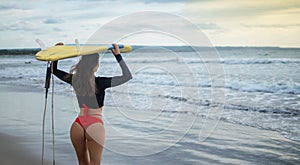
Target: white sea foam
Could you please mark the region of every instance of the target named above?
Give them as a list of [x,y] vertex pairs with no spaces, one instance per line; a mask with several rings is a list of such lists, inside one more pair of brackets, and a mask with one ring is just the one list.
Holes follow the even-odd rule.
[[[299,124],[300,116],[299,112],[300,106],[300,78],[299,74],[300,68],[300,58],[296,58],[300,51],[293,50],[281,51],[282,55],[275,54],[257,53],[255,49],[248,52],[248,54],[239,49],[235,50],[232,49],[221,52],[221,59],[202,59],[186,52],[178,52],[176,57],[164,54],[159,55],[148,52],[144,54],[133,56],[128,55],[124,57],[128,65],[133,71],[146,66],[156,66],[157,68],[149,68],[133,73],[133,78],[129,83],[130,92],[114,91],[119,95],[129,95],[133,102],[140,102],[135,107],[155,111],[155,109],[149,109],[145,108],[150,105],[150,99],[152,102],[166,100],[167,105],[163,111],[164,114],[174,115],[174,113],[182,113],[195,115],[194,107],[199,107],[204,110],[199,111],[198,115],[204,116],[207,115],[206,109],[212,106],[221,108],[225,108],[222,115],[222,120],[260,128],[278,131],[291,139],[300,140],[300,129]],[[0,56],[0,83],[43,91],[44,89],[46,62],[36,61],[33,56]],[[206,68],[206,64],[216,64],[221,63],[225,72],[225,86],[212,86],[212,81],[209,73]],[[100,70],[98,74],[102,76],[111,76],[114,72],[117,64],[114,58],[110,56],[105,56],[100,59]],[[71,86],[55,78],[55,93],[72,96]],[[211,88],[217,88],[225,91],[226,97],[226,104],[216,102],[212,99]],[[59,68],[68,72],[70,68],[79,59],[68,59],[59,61]],[[177,103],[183,103],[185,111],[176,111]],[[114,102],[110,99],[106,99],[106,104],[114,106]],[[154,89],[164,91],[161,93],[148,93]],[[189,96],[182,96],[180,92],[188,92]],[[111,97],[112,93],[109,89],[106,96]],[[187,82],[183,80],[188,78],[195,81]],[[186,70],[181,68],[188,66]],[[156,69],[160,67],[165,69]],[[195,76],[191,78],[186,76]],[[260,54],[264,54],[263,58]]]

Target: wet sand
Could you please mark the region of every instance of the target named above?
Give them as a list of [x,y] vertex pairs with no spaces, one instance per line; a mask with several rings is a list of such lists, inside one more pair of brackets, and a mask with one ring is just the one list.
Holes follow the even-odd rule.
[[[108,136],[106,143],[106,147],[103,154],[103,164],[115,165],[120,164],[128,165],[133,164],[142,164],[146,165],[155,164],[221,164],[299,164],[300,147],[300,142],[294,141],[287,139],[277,132],[266,130],[220,121],[210,136],[203,141],[199,140],[200,123],[203,122],[202,118],[197,118],[192,128],[176,143],[168,145],[172,136],[176,136],[176,133],[172,133],[152,139],[142,139],[126,138],[115,135]],[[1,105],[0,130],[0,164],[6,165],[29,164],[40,164],[41,154],[41,132],[42,112],[44,97],[43,92],[39,92],[28,90],[21,90],[20,87],[9,87],[0,85],[0,101]],[[69,139],[69,127],[76,115],[75,113],[70,113],[68,107],[73,106],[73,100],[65,96],[61,96],[55,95],[56,111],[56,132],[55,136],[56,140],[56,164],[77,164],[77,159]],[[51,163],[52,158],[51,137],[50,127],[46,126],[46,164]],[[104,113],[107,118],[110,117],[125,124],[122,120],[121,114],[116,111],[114,107],[107,106]],[[152,151],[163,145],[169,146],[165,150],[159,151],[149,155],[139,156],[135,156],[131,153],[142,153],[146,151]],[[142,131],[142,125],[138,126],[128,125],[131,127],[125,126],[127,131]],[[207,128],[217,122],[210,119],[206,122]],[[50,118],[47,118],[47,124],[50,125]],[[67,113],[68,117],[64,117]],[[189,120],[188,116],[185,120]]]
[[[41,160],[38,156],[31,153],[32,151],[28,148],[21,144],[22,139],[17,137],[11,136],[1,133],[0,134],[0,155],[1,165],[20,165],[25,164],[36,165],[41,164]],[[46,165],[50,165],[52,162],[45,160],[44,163]]]

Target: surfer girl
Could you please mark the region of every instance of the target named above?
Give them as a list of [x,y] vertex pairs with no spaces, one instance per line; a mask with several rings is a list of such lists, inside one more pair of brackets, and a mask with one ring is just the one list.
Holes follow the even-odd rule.
[[[95,74],[99,66],[99,57],[98,53],[89,55],[82,56],[79,62],[71,68],[70,74],[56,68],[59,61],[54,61],[52,64],[53,70],[53,74],[63,81],[73,86],[80,108],[80,113],[72,125],[70,131],[70,137],[76,152],[79,164],[82,165],[99,165],[101,162],[103,148],[105,140],[105,130],[102,118],[102,111],[105,94],[105,89],[120,85],[130,80],[132,76],[130,71],[122,57],[119,48],[117,44],[113,44],[114,48],[111,50],[123,72],[121,76],[107,77],[96,77]],[[63,43],[57,43],[56,46],[63,45]]]

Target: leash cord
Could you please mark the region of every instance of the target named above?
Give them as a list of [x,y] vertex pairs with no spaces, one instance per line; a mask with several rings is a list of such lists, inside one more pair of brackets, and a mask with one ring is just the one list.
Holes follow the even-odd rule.
[[[55,165],[55,141],[54,134],[55,136],[54,129],[54,77],[52,73],[53,73],[53,65],[52,65],[49,67],[50,62],[48,62],[47,65],[46,77],[45,88],[46,88],[45,95],[45,100],[43,116],[42,131],[42,158],[41,163],[42,165],[44,164],[45,146],[45,122],[47,106],[48,95],[48,91],[50,84],[50,77],[52,80],[52,99],[51,106],[52,124],[52,137],[53,161],[53,165]],[[50,68],[51,66],[51,70],[50,72]]]
[[52,152],[53,156],[53,165],[55,165],[55,139],[54,124],[54,82],[53,69],[53,65],[51,65],[51,71],[52,75],[51,73],[52,81],[52,97],[51,101],[52,100],[51,104],[52,118],[52,148],[53,154]]
[[44,142],[45,136],[44,138],[45,132],[45,120],[46,114],[47,100],[47,95],[45,98],[44,111],[43,116],[42,131],[42,157],[41,164],[43,165],[44,155]]
[[44,108],[43,115],[42,130],[42,155],[41,164],[43,165],[44,156],[44,152],[45,148],[44,150],[45,138],[45,120],[47,107],[48,93],[49,86],[50,80],[50,74],[51,74],[49,66],[50,64],[50,62],[48,62],[47,65],[46,75],[45,86],[45,99]]

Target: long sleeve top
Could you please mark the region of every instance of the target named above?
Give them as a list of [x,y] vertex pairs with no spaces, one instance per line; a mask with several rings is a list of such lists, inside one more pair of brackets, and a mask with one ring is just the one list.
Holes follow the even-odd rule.
[[[125,62],[120,54],[115,56],[116,60],[117,60],[122,71],[122,75],[121,76],[107,77],[95,77],[95,81],[96,89],[95,96],[81,96],[77,95],[77,99],[80,107],[83,108],[83,104],[87,105],[90,108],[100,108],[103,106],[104,102],[105,93],[105,89],[108,88],[120,85],[132,79],[132,76],[130,71]],[[57,68],[57,61],[56,61],[54,62],[53,63],[53,74],[63,81],[67,83],[72,85],[72,80],[73,74],[67,73]]]

